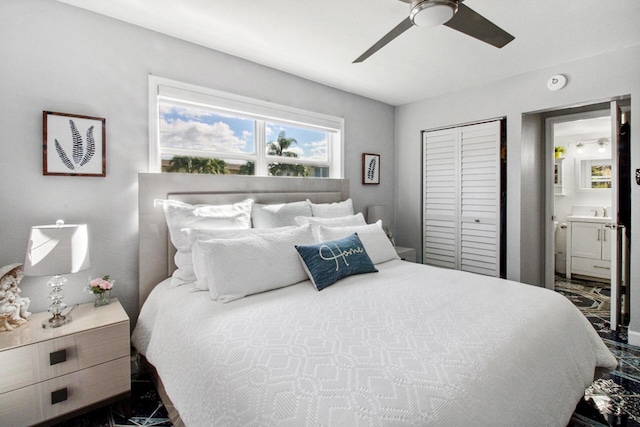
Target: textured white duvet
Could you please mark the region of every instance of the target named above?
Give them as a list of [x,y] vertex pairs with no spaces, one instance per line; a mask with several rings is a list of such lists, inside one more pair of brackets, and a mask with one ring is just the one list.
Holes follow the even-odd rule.
[[376,266],[381,272],[349,277],[318,293],[309,281],[224,304],[210,300],[208,292],[194,292],[192,286],[170,288],[167,281],[155,288],[142,309],[132,338],[135,346],[155,366],[170,397],[187,426],[394,426],[409,425],[466,426],[565,426],[584,391],[592,382],[596,366],[612,369],[617,363],[586,319],[566,298],[547,290],[504,280],[393,260]]

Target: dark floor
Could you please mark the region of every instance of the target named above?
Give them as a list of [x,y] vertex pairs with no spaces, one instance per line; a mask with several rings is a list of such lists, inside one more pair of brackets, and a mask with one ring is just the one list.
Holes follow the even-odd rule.
[[617,369],[596,381],[592,385],[586,392],[583,400],[578,406],[569,426],[573,427],[592,426],[615,426],[640,427],[640,348],[627,344],[626,329],[617,332],[610,329],[610,289],[608,284],[578,280],[567,280],[562,277],[556,277],[556,291],[564,295],[574,303],[585,315],[590,321],[605,343],[618,360],[619,365]]
[[[556,290],[571,300],[587,317],[619,362],[618,368],[605,377],[594,382],[585,393],[585,398],[579,403],[568,427],[604,427],[608,426],[631,427],[640,427],[640,348],[627,345],[626,330],[617,332],[611,331],[609,323],[609,288],[607,284],[577,280],[568,281],[562,277],[556,277]],[[157,426],[168,427],[172,425],[153,385],[145,374],[134,374],[132,378],[131,417],[125,417],[120,404],[111,405],[67,421],[54,427],[108,427],[131,426]],[[138,371],[134,363],[132,372]]]
[[136,359],[132,357],[132,382],[130,415],[125,416],[121,403],[116,403],[77,417],[59,424],[53,427],[100,427],[145,426],[172,427],[166,411],[154,386],[147,373],[138,374]]

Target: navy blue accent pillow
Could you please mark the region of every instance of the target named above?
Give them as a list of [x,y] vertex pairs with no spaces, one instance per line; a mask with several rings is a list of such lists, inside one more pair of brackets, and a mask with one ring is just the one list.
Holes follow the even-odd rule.
[[309,277],[318,291],[330,286],[342,278],[352,275],[366,273],[378,272],[367,253],[358,235],[355,233],[342,239],[310,245],[295,245],[297,250]]

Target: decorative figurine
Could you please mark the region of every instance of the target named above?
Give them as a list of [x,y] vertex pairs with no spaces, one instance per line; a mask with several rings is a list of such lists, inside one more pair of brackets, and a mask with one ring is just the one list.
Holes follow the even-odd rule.
[[8,265],[0,268],[0,332],[5,331],[10,331],[19,326],[27,322],[28,318],[31,314],[28,310],[30,303],[30,299],[21,297],[20,295],[21,291],[18,286],[23,277],[22,264],[18,263]]

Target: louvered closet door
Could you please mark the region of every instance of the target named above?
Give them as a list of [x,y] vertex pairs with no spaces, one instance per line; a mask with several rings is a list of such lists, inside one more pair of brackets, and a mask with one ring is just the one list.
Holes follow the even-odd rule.
[[475,125],[461,127],[461,183],[460,192],[461,214],[460,253],[460,269],[477,273],[494,276],[499,276],[499,261],[500,181],[500,162],[499,150],[500,144],[500,122],[491,122]]
[[454,128],[424,133],[424,183],[423,187],[424,213],[423,239],[424,243],[424,263],[449,268],[458,268],[457,254],[459,241],[457,220],[458,204],[458,179],[459,175],[458,164],[458,130]]
[[423,215],[424,263],[499,277],[500,271],[500,137],[500,121],[491,122],[427,132],[423,134],[423,171],[424,175],[423,192]]

